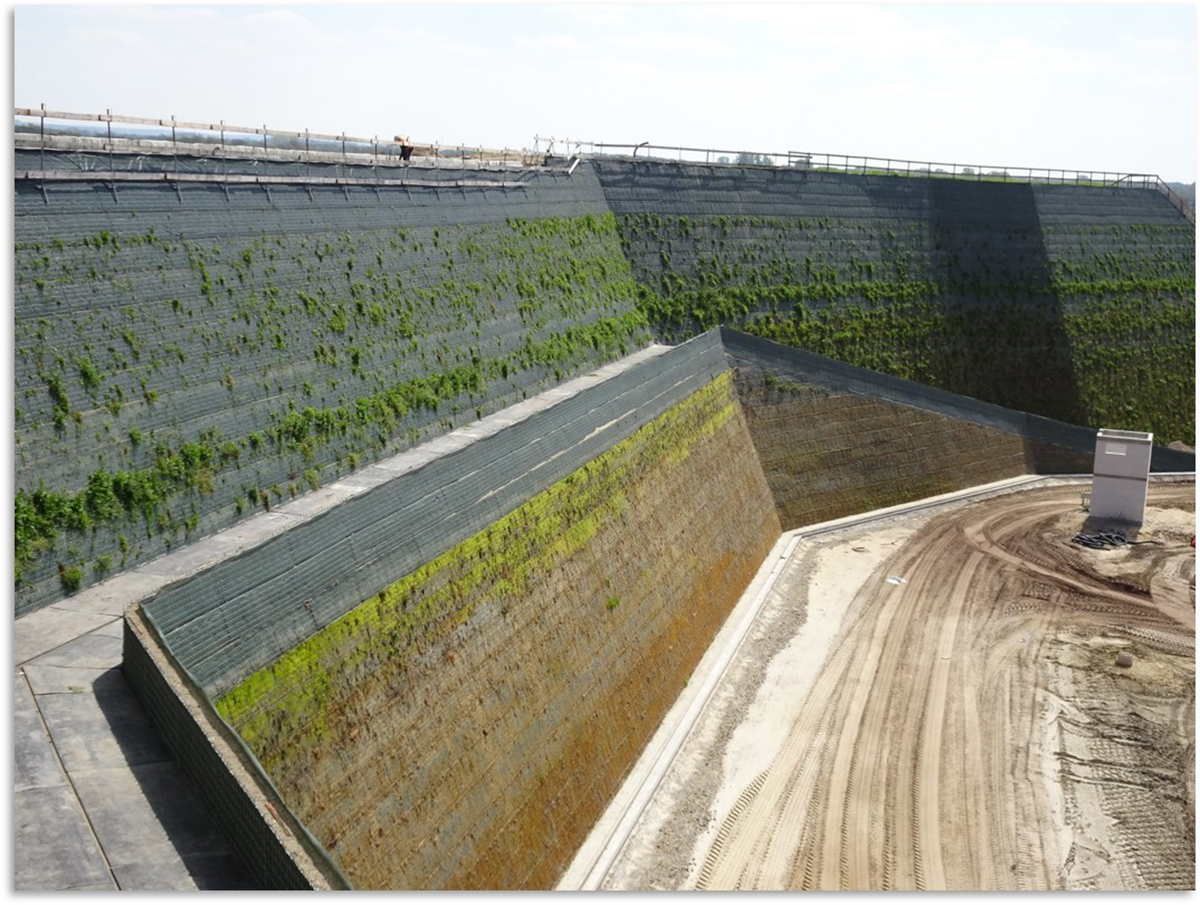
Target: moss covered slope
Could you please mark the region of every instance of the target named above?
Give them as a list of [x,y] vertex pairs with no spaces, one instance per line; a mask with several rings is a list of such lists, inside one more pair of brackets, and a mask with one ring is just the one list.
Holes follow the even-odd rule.
[[218,707],[256,752],[293,808],[360,887],[542,887],[553,883],[644,745],[779,532],[779,523],[727,373],[592,462],[482,532],[392,585],[220,698]]

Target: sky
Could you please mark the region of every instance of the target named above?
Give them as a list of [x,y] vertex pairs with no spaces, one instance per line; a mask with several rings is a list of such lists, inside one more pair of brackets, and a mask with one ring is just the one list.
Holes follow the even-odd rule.
[[1194,182],[1196,165],[1196,16],[1194,4],[914,4],[474,3],[392,4],[17,5],[13,9],[14,105],[168,118],[386,138],[404,132],[417,142],[532,148],[535,135],[590,141],[676,145],[781,153],[791,150],[964,164],[1156,173],[1168,181]]

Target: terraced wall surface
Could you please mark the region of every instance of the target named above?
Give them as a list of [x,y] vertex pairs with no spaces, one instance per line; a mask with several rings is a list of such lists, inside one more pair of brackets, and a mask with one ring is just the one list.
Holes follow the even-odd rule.
[[[1194,442],[1194,226],[1154,191],[854,175],[745,167],[705,167],[599,159],[560,172],[533,170],[504,174],[413,167],[427,187],[191,183],[17,182],[15,203],[16,501],[16,609],[19,614],[489,412],[649,342],[649,326],[671,342],[720,323],[857,365],[1070,423],[1153,431],[1160,442]],[[371,176],[370,166],[149,156],[116,160],[116,166],[201,175]],[[83,171],[108,168],[108,155],[17,150],[16,168]]]
[[[16,181],[15,205],[16,610],[21,613],[291,497],[648,343],[615,223],[592,172],[584,166],[571,175],[536,170],[505,174],[509,187],[497,188],[495,174],[413,168],[411,176],[444,181],[447,188],[189,183],[45,182]],[[117,156],[116,168],[259,173],[370,176],[370,167]],[[108,169],[109,156],[17,151],[17,169]]]
[[[721,341],[737,377],[738,394],[753,441],[785,530],[1025,474],[1087,474],[1092,468],[1095,438],[1093,430],[1011,410],[886,375],[875,373],[723,327]],[[1155,445],[1150,466],[1156,471],[1195,471],[1195,455]]]
[[[560,388],[348,477],[365,491],[250,549],[163,589],[137,609],[187,676],[249,746],[288,806],[357,886],[388,888],[550,887],[612,794],[781,529],[1038,469],[1074,470],[1090,462],[1095,433],[879,374],[723,328],[666,351],[647,350],[578,389]],[[216,810],[244,799],[208,758],[193,765]],[[243,807],[225,818],[264,851],[277,851],[270,828]],[[1156,466],[1194,469],[1194,457],[1156,448]],[[130,681],[165,699],[142,655]],[[187,716],[174,706],[162,723],[187,727]],[[175,754],[190,765],[195,746],[181,745]],[[297,875],[276,861],[269,877]]]
[[[292,808],[358,886],[374,887],[535,887],[551,885],[649,737],[781,529],[1026,471],[1087,470],[1094,432],[978,402],[931,386],[1094,425],[1155,429],[1157,440],[1190,439],[1193,332],[1190,235],[1143,193],[585,161],[568,174],[526,170],[501,187],[490,174],[423,172],[446,187],[58,183],[16,183],[16,612],[27,612],[89,583],[334,480],[368,490],[251,550],[165,588],[140,608],[164,649],[249,744]],[[650,325],[673,339],[728,320],[759,335],[714,331],[628,368],[552,406],[486,435],[470,423],[651,341]],[[224,788],[252,840],[256,798]],[[338,167],[260,162],[266,174],[343,172]],[[798,346],[925,383],[923,387],[807,354]],[[1194,458],[1156,449],[1156,467],[1194,468]],[[100,165],[85,154],[48,156],[48,167]],[[231,163],[181,160],[197,175]],[[398,466],[387,457],[437,437]],[[154,672],[146,656],[129,674]],[[275,874],[301,882],[281,861]]]
[[728,371],[606,451],[487,527],[412,571],[396,556],[398,579],[218,697],[217,707],[253,749],[291,806],[359,888],[531,888],[551,886],[630,767],[779,533],[779,523],[746,430]]
[[[1038,471],[1028,460],[1026,438],[942,414],[866,396],[834,390],[810,379],[802,382],[768,372],[739,371],[737,387],[743,410],[784,530],[864,512]],[[1058,448],[1063,455],[1054,468],[1040,470],[1082,473],[1091,467],[1089,454]]]
[[1160,194],[1147,190],[857,175],[799,170],[599,161],[593,162],[642,291],[642,307],[660,335],[675,339],[720,324],[860,366],[1074,424],[1152,431],[1159,442],[1194,442],[1195,227]]
[[456,434],[477,434],[473,428],[462,429],[344,479],[368,489],[240,555],[163,589],[142,607],[162,634],[167,647],[208,695],[216,697],[341,617],[357,604],[488,527],[531,498],[570,475],[728,369],[718,335],[714,332],[644,361],[508,426],[505,414],[495,415],[501,429],[458,444]]

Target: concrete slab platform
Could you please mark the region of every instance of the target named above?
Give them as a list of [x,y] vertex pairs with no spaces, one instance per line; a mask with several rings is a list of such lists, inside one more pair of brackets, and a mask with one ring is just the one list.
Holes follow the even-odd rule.
[[13,801],[14,861],[14,885],[17,890],[61,890],[85,888],[115,888],[115,884],[82,809],[70,787],[64,785],[50,788],[29,789],[15,792]]
[[482,425],[469,425],[459,429],[458,432],[462,436],[472,440],[476,440],[490,436],[496,432],[496,428],[489,429],[488,425]]
[[70,612],[51,607],[24,616],[14,622],[13,643],[15,665],[19,666],[78,637],[113,621],[113,616]]
[[38,696],[49,694],[89,694],[99,687],[111,686],[113,682],[122,678],[119,669],[78,667],[42,666],[31,663],[23,667],[25,677],[34,694]]
[[[117,665],[101,668],[37,662],[16,671],[14,686],[14,827],[16,831],[16,888],[31,890],[102,889],[253,889],[249,876],[188,781],[175,764]],[[100,629],[45,656],[44,660],[73,663],[97,654],[92,645],[112,643],[121,641]],[[99,654],[111,661],[113,652],[106,647]]]
[[298,523],[296,518],[275,510],[269,512],[262,512],[221,532],[221,537],[228,544],[226,548],[231,556],[257,546],[272,538],[292,529]]
[[459,450],[469,445],[466,438],[452,434],[448,434],[431,441],[422,447],[432,458],[438,458]]
[[122,573],[105,581],[82,590],[51,605],[54,610],[96,615],[121,616],[125,607],[131,603],[149,596],[160,588],[165,582],[161,577],[143,574],[135,570]]
[[420,451],[407,453],[400,457],[378,463],[374,466],[388,475],[388,481],[402,475],[414,471],[435,460],[438,456]]
[[505,410],[516,422],[524,420],[542,409],[538,404],[536,399],[532,400],[526,400],[516,403]]
[[[108,669],[118,666],[122,662],[122,636],[112,634],[108,624],[99,630],[95,630],[65,643],[27,662],[27,667],[32,665]],[[112,624],[121,627],[121,620],[112,620]]]
[[89,694],[49,694],[38,697],[38,703],[56,749],[68,774],[87,769],[128,766],[168,761],[170,756],[148,716],[122,676],[119,681],[114,678],[111,686]]
[[143,575],[175,579],[193,574],[206,568],[228,557],[237,547],[236,543],[222,534],[218,534],[173,550],[170,554],[158,557],[137,567],[137,571]]
[[514,424],[518,423],[519,419],[511,415],[498,415],[489,416],[489,420],[493,427],[492,433],[497,433],[501,430]]
[[147,863],[143,862],[113,865],[112,870],[121,888],[126,890],[169,891],[208,890],[250,890],[254,888],[247,878],[240,861],[230,853],[220,854],[191,854],[181,856],[172,863]]
[[393,478],[395,474],[372,465],[351,474],[339,478],[336,484],[330,486],[346,486],[364,491],[385,483]]
[[227,844],[211,821],[196,819],[208,813],[174,762],[161,762],[131,767],[115,767],[75,771],[71,775],[80,800],[94,827],[101,846],[123,887],[122,875],[139,874],[155,878],[155,888],[196,888],[184,859],[200,855],[221,855],[231,857]]
[[90,632],[91,635],[100,635],[124,639],[124,622],[123,618],[117,618],[101,627]]
[[24,677],[18,674],[14,682],[13,740],[14,746],[14,789],[18,792],[41,788],[67,787],[67,780],[37,708],[34,697]]
[[277,512],[303,519],[310,519],[339,505],[347,499],[361,492],[356,488],[343,488],[336,485],[330,485],[310,492],[277,507]]

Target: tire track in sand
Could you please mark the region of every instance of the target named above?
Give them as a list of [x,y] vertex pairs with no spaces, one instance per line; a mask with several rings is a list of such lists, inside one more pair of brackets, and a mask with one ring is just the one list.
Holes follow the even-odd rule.
[[[860,756],[865,746],[874,755],[875,741],[888,720],[887,692],[892,677],[907,659],[904,627],[921,624],[916,618],[924,600],[946,597],[932,592],[942,580],[935,567],[957,534],[953,524],[931,531],[927,545],[898,551],[872,578],[895,573],[909,576],[906,585],[874,581],[858,595],[848,609],[856,616],[827,661],[759,791],[743,810],[726,823],[722,843],[711,847],[702,868],[705,889],[744,888],[746,858],[757,863],[755,886],[762,889],[804,884],[804,876],[793,876],[799,865],[820,888],[871,888],[870,841],[848,830],[858,822],[853,817],[871,806],[870,792],[877,764]],[[798,866],[794,850],[806,826],[820,825],[820,843],[812,858],[802,856]],[[825,741],[834,751],[832,758],[814,756],[814,728],[821,723],[829,725]],[[823,798],[825,807],[814,806]]]
[[[1112,623],[1155,648],[1182,653],[1195,650],[1186,628],[1170,625],[1155,600],[1113,587],[1057,558],[1061,552],[1045,543],[1046,524],[1074,505],[1072,490],[992,501],[939,516],[875,570],[845,608],[843,626],[795,712],[794,720],[769,766],[744,789],[703,859],[698,886],[705,889],[1053,888],[1062,884],[1058,863],[1068,857],[1060,808],[1046,796],[1058,796],[1054,713],[1067,705],[1050,690],[1057,628],[1069,622],[1098,627]],[[908,584],[886,584],[887,575],[905,576]]]

